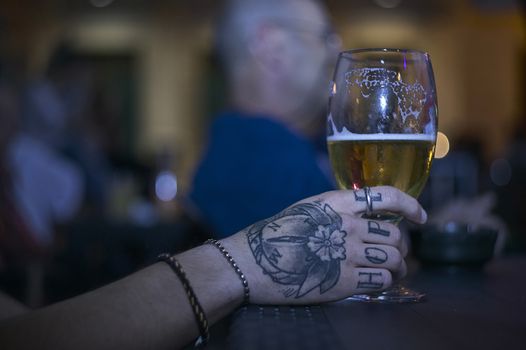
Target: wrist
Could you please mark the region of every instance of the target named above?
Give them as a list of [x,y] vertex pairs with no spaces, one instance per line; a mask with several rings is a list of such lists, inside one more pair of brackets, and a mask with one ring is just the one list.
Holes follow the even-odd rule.
[[250,289],[246,277],[237,264],[230,253],[226,249],[220,241],[213,239],[208,239],[204,244],[209,244],[215,246],[227,261],[238,276],[241,283],[243,287],[243,305],[249,304],[250,299]]
[[[250,303],[255,304],[278,304],[283,303],[283,296],[279,291],[278,285],[274,283],[268,275],[264,274],[261,268],[257,263],[248,243],[248,239],[244,230],[238,233],[222,240],[221,243],[234,259],[247,280],[250,291]],[[239,288],[243,287],[240,281],[237,281]]]
[[227,261],[216,248],[207,244],[175,256],[185,270],[189,280],[193,287],[195,293],[201,304],[210,323],[211,324],[226,316],[237,307],[242,304],[243,298],[243,289],[238,277]]

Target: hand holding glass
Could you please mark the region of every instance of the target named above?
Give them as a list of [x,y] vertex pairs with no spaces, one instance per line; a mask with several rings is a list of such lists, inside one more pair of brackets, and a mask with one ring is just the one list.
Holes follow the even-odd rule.
[[[327,139],[332,166],[338,185],[342,189],[358,190],[367,187],[386,185],[393,186],[417,198],[424,187],[429,173],[434,153],[437,128],[437,108],[435,84],[429,54],[420,51],[396,49],[358,49],[340,53],[334,75],[329,104]],[[358,300],[404,302],[421,300],[423,294],[399,287],[382,293],[354,296]],[[369,218],[397,223],[402,219],[394,213],[374,212]]]

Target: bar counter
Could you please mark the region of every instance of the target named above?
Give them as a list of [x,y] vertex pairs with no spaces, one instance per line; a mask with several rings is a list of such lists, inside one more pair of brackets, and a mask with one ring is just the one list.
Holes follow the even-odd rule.
[[483,268],[474,269],[449,267],[433,268],[420,267],[413,262],[410,274],[403,284],[428,294],[424,302],[412,304],[378,304],[347,301],[304,307],[250,305],[240,309],[230,318],[221,322],[212,328],[212,341],[208,349],[288,349],[407,349],[526,349],[526,255],[494,259]]

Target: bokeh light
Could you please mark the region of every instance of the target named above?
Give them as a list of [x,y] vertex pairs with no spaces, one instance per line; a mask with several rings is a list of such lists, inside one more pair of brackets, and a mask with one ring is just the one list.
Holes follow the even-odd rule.
[[450,148],[449,141],[448,137],[443,133],[439,131],[437,134],[436,148],[435,151],[435,158],[438,159],[444,158],[448,153]]
[[158,199],[162,201],[166,202],[170,201],[174,199],[177,193],[177,179],[174,173],[169,171],[163,171],[157,175],[155,183],[155,193]]

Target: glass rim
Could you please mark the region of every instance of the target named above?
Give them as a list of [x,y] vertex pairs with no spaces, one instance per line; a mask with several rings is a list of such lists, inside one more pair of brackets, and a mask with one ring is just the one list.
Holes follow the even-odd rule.
[[372,53],[379,53],[383,52],[392,53],[401,53],[418,54],[426,56],[429,56],[429,53],[425,51],[415,49],[401,48],[387,48],[377,47],[375,48],[361,48],[345,50],[340,52],[338,56],[344,56],[349,57],[355,54],[363,53],[367,52]]

